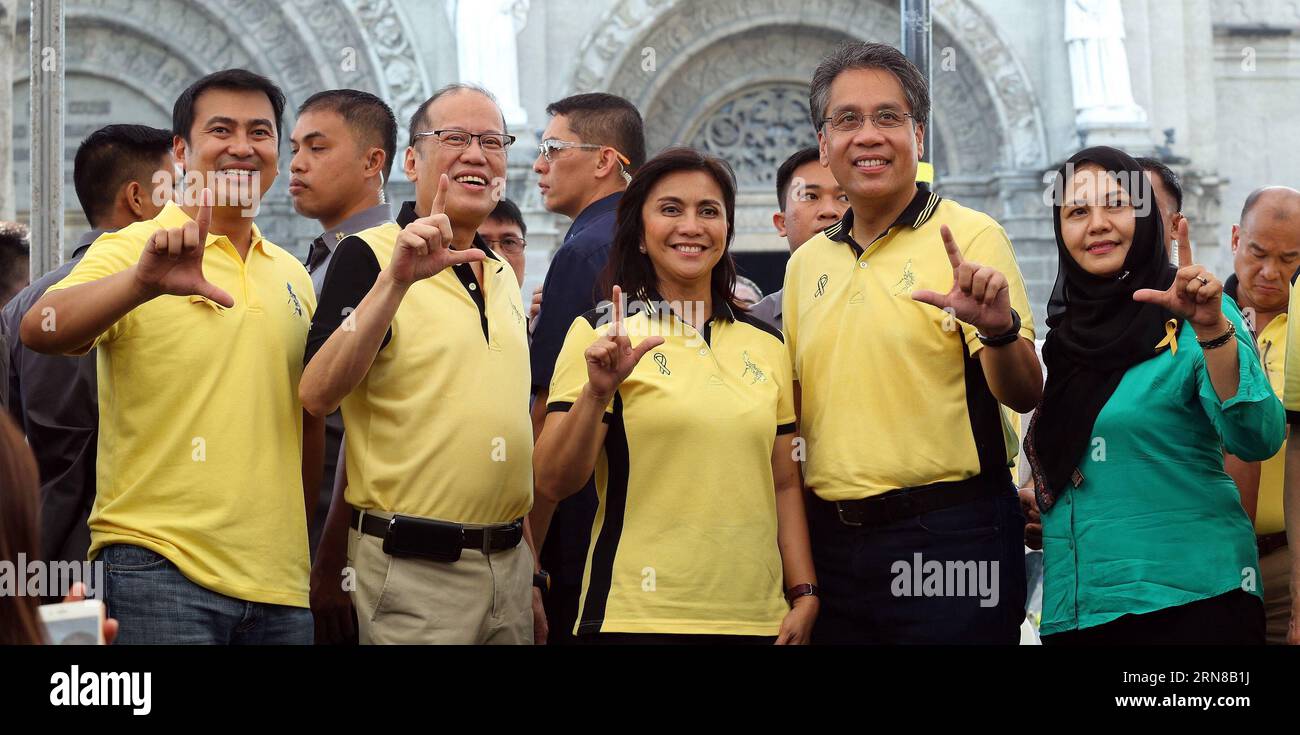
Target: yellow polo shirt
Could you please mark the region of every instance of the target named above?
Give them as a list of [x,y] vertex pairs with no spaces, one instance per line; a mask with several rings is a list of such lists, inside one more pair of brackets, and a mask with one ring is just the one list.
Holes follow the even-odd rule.
[[[341,403],[346,435],[347,502],[354,507],[469,524],[493,524],[514,521],[527,513],[532,503],[532,430],[528,404],[531,384],[525,313],[517,280],[509,265],[476,236],[475,245],[486,254],[481,288],[469,265],[454,266],[411,286],[398,308],[383,345],[363,380]],[[396,223],[388,222],[341,240],[330,262],[308,345],[308,361],[336,329],[347,327],[347,317],[373,285],[381,270],[390,263],[400,229],[416,218],[412,203],[406,202]]]
[[982,347],[975,328],[910,297],[918,288],[948,293],[954,278],[940,233],[940,224],[948,225],[965,259],[996,268],[1008,278],[1011,304],[1022,318],[1021,336],[1034,340],[1032,316],[1024,284],[1006,233],[991,217],[919,188],[911,203],[885,233],[863,247],[851,238],[853,211],[796,250],[787,266],[784,301],[786,343],[801,390],[800,432],[807,444],[805,483],[820,497],[829,501],[859,499],[901,488],[968,479],[986,469],[1004,472],[1015,455],[1002,411],[985,382],[977,354]]
[[[1286,444],[1285,440],[1277,453],[1261,463],[1255,527],[1257,535],[1265,535],[1285,530],[1283,502]],[[1287,350],[1289,329],[1287,312],[1274,317],[1265,329],[1256,336],[1257,347],[1272,389],[1279,398],[1283,399],[1286,380]]]
[[[594,471],[599,504],[592,530],[576,633],[623,633],[775,635],[788,608],[783,598],[783,567],[777,543],[777,520],[771,458],[776,435],[795,431],[789,362],[778,332],[749,315],[722,304],[700,333],[679,318],[654,294],[630,301],[625,325],[633,345],[654,334],[667,341],[646,355],[622,384],[606,412],[608,431]],[[595,310],[573,321],[558,359],[549,392],[548,411],[568,411],[588,381],[584,351],[609,329],[607,310]]]
[[[308,546],[301,473],[302,409],[297,396],[304,345],[316,303],[310,277],[297,259],[269,241],[254,226],[252,245],[245,261],[226,237],[209,233],[203,260],[204,278],[233,296],[236,306],[226,310],[201,297],[160,296],[130,312],[96,339],[100,421],[97,464],[97,496],[89,519],[92,560],[105,545],[121,543],[146,547],[168,558],[189,579],[202,587],[246,601],[308,607]],[[156,217],[100,237],[66,278],[50,288],[51,292],[103,278],[134,266],[153,231],[181,227],[191,219],[171,202]]]

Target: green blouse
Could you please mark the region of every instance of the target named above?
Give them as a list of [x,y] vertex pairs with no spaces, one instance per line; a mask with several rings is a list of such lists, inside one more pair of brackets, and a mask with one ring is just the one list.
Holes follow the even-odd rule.
[[1206,368],[1204,354],[1190,325],[1184,322],[1178,335],[1176,354],[1168,349],[1128,370],[1095,421],[1092,441],[1078,468],[1084,478],[1077,488],[1068,483],[1051,510],[1043,514],[1044,576],[1042,636],[1104,624],[1126,614],[1143,614],[1242,589],[1261,595],[1255,535],[1236,486],[1223,469],[1223,449],[1247,461],[1266,460],[1280,448],[1285,434],[1284,412],[1269,383],[1237,305],[1225,295],[1222,310],[1236,327],[1240,378],[1237,394],[1223,402],[1217,397]]

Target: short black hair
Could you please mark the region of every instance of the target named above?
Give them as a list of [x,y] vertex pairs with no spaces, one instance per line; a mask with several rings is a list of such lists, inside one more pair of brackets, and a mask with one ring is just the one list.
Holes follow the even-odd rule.
[[[1135,160],[1143,170],[1157,175],[1165,186],[1173,195],[1178,212],[1183,208],[1184,194],[1180,177],[1166,164],[1156,159],[1148,157],[1136,157]],[[1176,214],[1177,212],[1167,214]]]
[[29,258],[30,252],[29,232],[28,228],[20,223],[0,221],[0,279],[5,279],[0,284],[0,295],[9,288],[11,280],[19,280],[25,274],[17,272],[22,261]]
[[821,131],[823,127],[822,119],[826,116],[830,98],[830,89],[835,79],[843,72],[858,69],[882,69],[893,74],[900,83],[914,121],[922,125],[928,124],[931,105],[928,80],[898,48],[882,43],[855,41],[846,43],[837,48],[822,60],[815,70],[810,85],[810,116],[815,130]]
[[382,99],[372,93],[351,89],[336,89],[316,93],[309,97],[297,110],[298,117],[312,109],[326,109],[339,114],[363,145],[373,145],[382,149],[386,157],[386,167],[383,172],[384,182],[388,182],[396,153],[397,125],[393,111]]
[[606,267],[601,276],[598,294],[610,294],[614,285],[619,285],[630,298],[644,299],[658,289],[658,275],[649,256],[639,250],[644,240],[643,207],[655,185],[666,176],[683,171],[698,171],[708,174],[718,185],[722,193],[727,229],[723,255],[711,272],[710,287],[715,310],[725,303],[737,308],[743,308],[735,298],[736,268],[731,249],[736,227],[735,208],[737,186],[733,170],[725,160],[688,147],[670,147],[660,152],[646,162],[633,177],[617,207],[615,227]]
[[98,228],[101,220],[110,213],[114,199],[123,185],[133,181],[146,185],[152,182],[152,176],[161,160],[171,151],[173,136],[169,131],[144,125],[115,124],[96,129],[80,143],[74,158],[73,175],[75,190],[83,211],[92,228]]
[[[484,87],[475,84],[458,82],[448,84],[436,91],[418,107],[409,120],[408,129],[408,147],[414,147],[417,133],[422,132],[421,128],[427,124],[426,115],[428,108],[438,99],[449,94],[462,91],[473,91],[485,96],[500,108],[499,103],[494,94]],[[502,133],[508,133],[507,124],[502,110]]]
[[810,146],[796,151],[783,162],[778,169],[776,177],[776,189],[778,196],[779,211],[785,212],[789,187],[792,181],[796,170],[807,163],[820,160],[820,153],[818,147]]
[[586,143],[612,147],[631,161],[625,168],[629,174],[634,173],[646,160],[646,149],[643,118],[635,105],[623,97],[605,93],[584,93],[567,97],[547,105],[546,112],[549,116],[564,115],[573,131]]
[[507,198],[502,198],[497,204],[493,211],[488,215],[487,219],[489,219],[516,224],[520,229],[521,235],[526,237],[527,233],[527,227],[520,209],[514,202]]
[[281,134],[283,113],[287,100],[279,87],[266,77],[246,69],[234,68],[212,73],[196,81],[183,91],[174,104],[172,120],[173,134],[189,142],[191,130],[194,122],[195,106],[199,96],[210,89],[219,89],[264,92],[273,107],[275,130],[278,142]]

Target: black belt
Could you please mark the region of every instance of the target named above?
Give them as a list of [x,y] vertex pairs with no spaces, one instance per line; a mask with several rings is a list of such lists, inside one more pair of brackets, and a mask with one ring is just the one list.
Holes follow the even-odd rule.
[[1285,531],[1281,531],[1270,534],[1257,536],[1258,556],[1262,557],[1287,545],[1287,536]]
[[878,526],[985,498],[1011,496],[1012,487],[1009,483],[1009,476],[999,472],[993,479],[980,475],[960,481],[935,483],[928,485],[898,489],[864,499],[831,502],[812,496],[816,501],[831,506],[840,523],[847,526]]
[[419,556],[442,561],[456,561],[462,549],[477,549],[486,554],[508,550],[518,546],[523,537],[523,518],[518,519],[511,523],[478,528],[468,528],[458,524],[408,516],[395,515],[390,519],[367,513],[363,519],[361,511],[352,508],[351,526],[361,532],[384,540],[385,552],[397,556]]

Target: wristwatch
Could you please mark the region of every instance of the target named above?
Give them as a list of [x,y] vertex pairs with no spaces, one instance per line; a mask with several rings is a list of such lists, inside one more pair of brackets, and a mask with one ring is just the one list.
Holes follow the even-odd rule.
[[548,573],[544,570],[541,570],[533,574],[533,586],[541,590],[543,594],[549,593],[551,579]]
[[816,585],[808,583],[796,585],[786,590],[785,595],[788,604],[793,607],[794,601],[799,598],[807,596],[820,597],[820,590]]
[[977,337],[983,345],[991,347],[1001,347],[1015,342],[1019,337],[1019,333],[1022,323],[1018,312],[1011,308],[1012,324],[1008,331],[1003,334],[994,336],[985,336],[977,331]]

